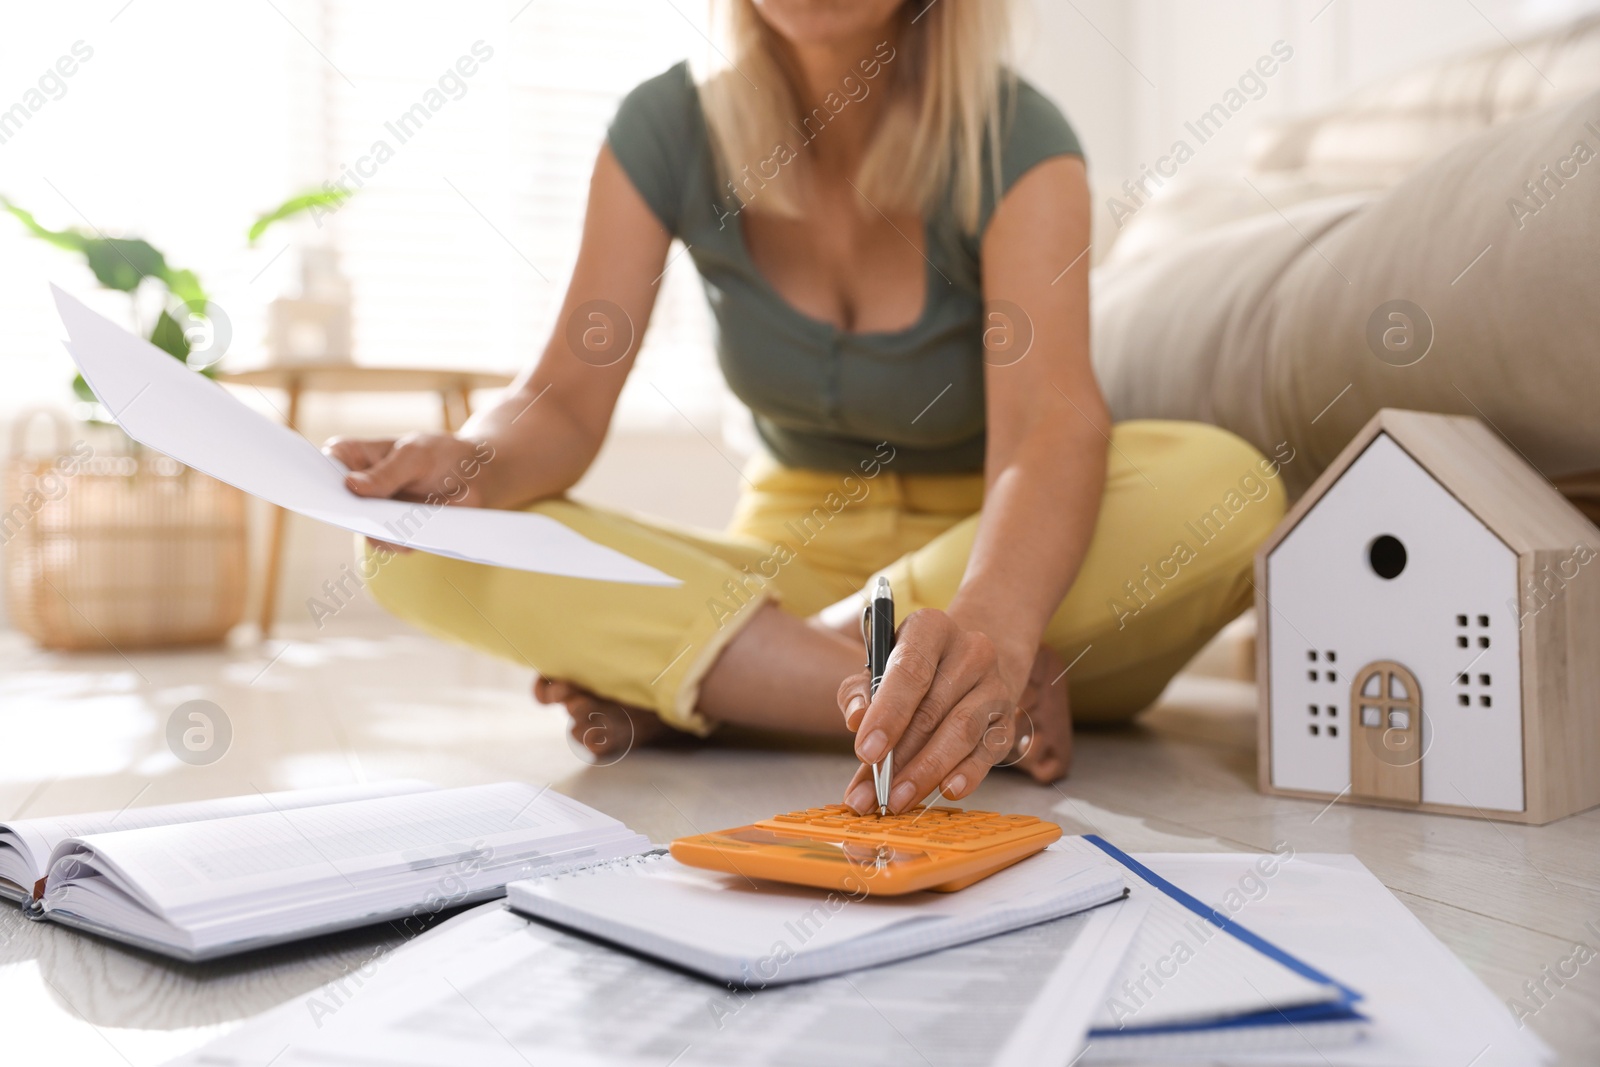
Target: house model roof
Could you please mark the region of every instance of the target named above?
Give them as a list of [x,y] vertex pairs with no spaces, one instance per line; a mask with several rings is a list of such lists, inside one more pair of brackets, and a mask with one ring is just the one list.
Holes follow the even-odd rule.
[[1386,434],[1463,505],[1520,556],[1540,549],[1569,551],[1578,544],[1600,545],[1600,531],[1579,512],[1504,438],[1476,418],[1383,408],[1370,420],[1304,494],[1260,550],[1260,559],[1270,555],[1332,486],[1380,434]]

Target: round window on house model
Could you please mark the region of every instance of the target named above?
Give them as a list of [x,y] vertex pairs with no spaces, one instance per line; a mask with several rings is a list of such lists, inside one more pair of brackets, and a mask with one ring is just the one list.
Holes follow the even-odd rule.
[[1381,578],[1390,580],[1401,574],[1407,563],[1407,551],[1403,543],[1391,534],[1383,534],[1374,539],[1368,546],[1367,555],[1369,566]]

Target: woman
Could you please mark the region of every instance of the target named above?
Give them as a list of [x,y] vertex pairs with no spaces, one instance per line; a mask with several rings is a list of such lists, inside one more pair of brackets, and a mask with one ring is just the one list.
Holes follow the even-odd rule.
[[[1013,761],[1043,782],[1066,773],[1073,720],[1122,720],[1148,704],[1192,653],[1248,602],[1250,554],[1283,512],[1274,468],[1242,442],[1214,428],[1168,423],[1112,424],[1090,367],[1088,332],[1089,195],[1083,158],[1072,129],[1049,101],[1001,68],[1006,5],[964,0],[730,0],[728,67],[696,83],[682,65],[637,87],[622,103],[594,168],[581,248],[558,328],[537,364],[458,434],[330,442],[354,492],[539,511],[682,580],[675,589],[586,582],[413,554],[383,564],[370,587],[383,605],[428,630],[534,666],[538,699],[567,705],[574,737],[601,756],[668,728],[704,735],[719,723],[855,737],[860,767],[844,797],[859,812],[873,805],[869,763],[895,752],[891,807],[898,812],[935,792],[960,800],[998,763]],[[562,497],[595,458],[648,319],[673,237],[683,240],[703,278],[719,326],[718,357],[733,392],[751,407],[765,449],[744,471],[745,491],[728,533],[712,535],[577,504]],[[859,628],[861,592],[875,575],[888,575],[905,618],[886,679],[869,703]],[[1244,510],[1218,506],[1243,478],[1265,488]]]

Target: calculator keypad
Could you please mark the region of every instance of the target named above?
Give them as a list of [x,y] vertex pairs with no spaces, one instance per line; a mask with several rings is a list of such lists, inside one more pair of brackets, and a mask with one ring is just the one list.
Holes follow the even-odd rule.
[[975,851],[1036,835],[1044,826],[1043,821],[1031,816],[999,814],[995,812],[949,807],[917,807],[896,815],[859,815],[844,805],[830,805],[777,815],[756,824],[767,828],[795,833],[812,831],[829,836],[861,840],[934,846],[959,851]]
[[955,891],[1029,857],[1061,836],[1059,825],[1029,816],[950,807],[919,807],[894,816],[860,815],[841,804],[788,812],[741,827],[677,839],[671,843],[671,854],[685,865],[727,872],[752,885],[755,878],[845,892],[852,895],[895,896],[922,890]]

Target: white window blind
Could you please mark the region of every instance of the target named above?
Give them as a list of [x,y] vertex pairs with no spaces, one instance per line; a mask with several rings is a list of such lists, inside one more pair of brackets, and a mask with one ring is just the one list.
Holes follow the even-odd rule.
[[[634,85],[704,48],[704,1],[563,0],[464,0],[426,7],[426,18],[398,18],[394,5],[372,0],[331,0],[308,8],[310,41],[299,61],[323,89],[307,125],[322,127],[321,179],[362,185],[358,195],[328,220],[354,286],[356,354],[361,363],[519,368],[536,358],[550,336],[576,254],[592,165],[619,100]],[[626,421],[693,419],[702,426],[715,425],[724,392],[712,355],[709,316],[691,262],[675,248],[652,322],[618,416]]]
[[[223,5],[196,0],[130,4],[6,4],[0,40],[0,107],[12,116],[0,129],[0,190],[51,229],[73,227],[111,237],[142,236],[166,254],[171,264],[195,270],[232,319],[239,354],[259,348],[264,306],[274,293],[252,280],[266,258],[245,249],[245,232],[255,213],[279,201],[294,188],[289,159],[297,136],[289,121],[288,58],[305,46],[265,4]],[[47,285],[53,279],[120,323],[131,321],[128,296],[101,291],[80,257],[31,238],[15,219],[0,215],[0,354],[7,388],[0,390],[0,420],[26,406],[69,406],[72,365],[59,343],[63,335]]]
[[[448,4],[396,4],[370,0],[276,0],[242,4],[136,0],[130,5],[11,5],[0,43],[0,109],[27,100],[38,79],[83,40],[94,53],[59,85],[51,80],[41,106],[9,121],[0,151],[0,190],[34,212],[44,225],[147,237],[177,265],[195,269],[233,322],[227,366],[261,362],[266,303],[296,285],[291,242],[330,238],[338,244],[355,300],[355,359],[362,364],[519,369],[538,357],[552,329],[577,249],[589,175],[616,104],[637,83],[704,49],[705,0],[456,0]],[[126,296],[101,292],[76,257],[28,238],[15,220],[0,216],[0,351],[11,387],[0,401],[0,415],[36,403],[68,405],[70,372],[45,280],[56,279],[122,322],[130,319]],[[655,316],[618,415],[625,422],[684,422],[674,406],[713,433],[726,394],[712,356],[708,311],[688,257],[679,255],[663,279]],[[273,231],[252,251],[243,234],[254,215],[297,190],[347,178],[360,163],[368,172],[358,196],[316,228],[307,219]],[[378,164],[373,149],[381,140],[392,154]],[[476,72],[463,77],[455,66],[464,55]]]

